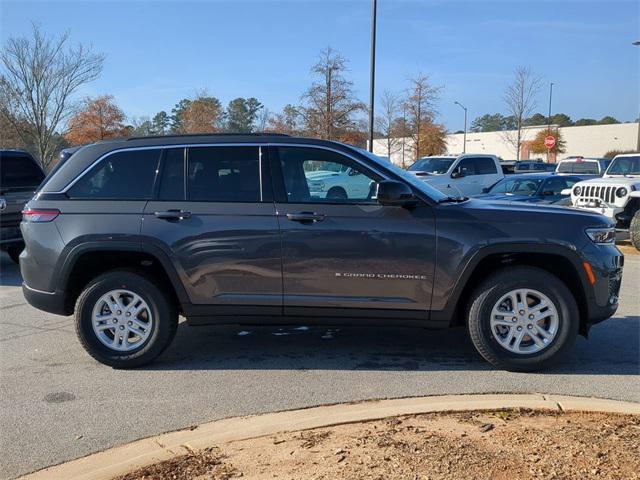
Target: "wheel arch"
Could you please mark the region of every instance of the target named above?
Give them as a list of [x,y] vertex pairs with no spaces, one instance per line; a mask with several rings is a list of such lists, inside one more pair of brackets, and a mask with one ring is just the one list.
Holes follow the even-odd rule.
[[168,256],[158,247],[154,245],[142,245],[138,242],[120,241],[90,241],[74,245],[62,257],[60,267],[56,269],[59,273],[53,283],[65,293],[65,309],[69,315],[73,313],[75,302],[84,287],[95,277],[107,271],[118,269],[125,269],[139,272],[146,275],[171,295],[178,308],[183,312],[190,302],[186,292],[175,269]]
[[466,264],[443,311],[431,313],[448,320],[451,326],[464,325],[466,321],[464,314],[471,295],[476,286],[486,277],[497,270],[513,266],[530,266],[542,269],[557,277],[566,285],[573,295],[578,306],[580,317],[580,334],[586,335],[588,330],[589,308],[591,290],[584,275],[581,258],[575,251],[563,246],[552,244],[511,244],[489,246],[479,249]]

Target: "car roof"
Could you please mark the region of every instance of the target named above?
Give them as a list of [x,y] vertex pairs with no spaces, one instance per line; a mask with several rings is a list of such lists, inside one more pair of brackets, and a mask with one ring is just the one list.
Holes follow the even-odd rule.
[[597,175],[581,174],[559,174],[556,172],[533,172],[531,173],[519,173],[506,175],[505,179],[523,178],[526,179],[543,179],[555,177],[560,178],[568,178],[572,177],[581,178],[591,178]]
[[615,158],[630,157],[636,157],[640,155],[640,151],[635,153],[619,154],[614,157],[615,160]]

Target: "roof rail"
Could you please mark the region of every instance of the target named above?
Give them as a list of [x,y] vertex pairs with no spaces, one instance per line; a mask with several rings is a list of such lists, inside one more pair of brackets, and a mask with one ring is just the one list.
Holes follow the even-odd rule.
[[289,135],[281,133],[268,133],[209,133],[187,134],[154,135],[144,136],[130,137],[126,138],[126,141],[146,139],[163,138],[197,137],[228,136],[274,136],[289,137]]

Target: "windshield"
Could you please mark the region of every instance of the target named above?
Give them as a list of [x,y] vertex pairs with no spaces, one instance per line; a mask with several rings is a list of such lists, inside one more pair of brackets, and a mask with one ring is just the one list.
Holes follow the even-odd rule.
[[496,194],[505,194],[529,196],[533,196],[536,192],[542,182],[542,179],[528,179],[522,178],[520,179],[503,179],[492,187],[489,191],[489,193]]
[[560,163],[557,169],[557,173],[568,173],[591,174],[599,174],[598,162],[593,160],[589,161],[585,160],[577,161],[564,161]]
[[446,199],[447,195],[411,174],[407,171],[384,159],[366,150],[355,147],[354,148],[370,159],[376,164],[396,174],[413,187],[429,196],[433,200],[437,201]]
[[421,171],[428,172],[436,174],[442,174],[446,173],[451,165],[455,159],[451,158],[446,158],[432,157],[430,158],[425,158],[419,159],[413,164],[409,167],[408,171]]
[[606,173],[608,175],[640,175],[640,155],[636,156],[617,157],[613,160],[608,169]]

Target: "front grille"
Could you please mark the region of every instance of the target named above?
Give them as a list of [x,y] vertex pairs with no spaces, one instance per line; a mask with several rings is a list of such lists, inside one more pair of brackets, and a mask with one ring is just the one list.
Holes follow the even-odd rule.
[[583,187],[582,186],[582,191],[579,197],[579,201],[583,201],[585,202],[592,199],[599,199],[607,203],[615,203],[615,192],[617,188],[616,186],[608,186],[588,185]]

